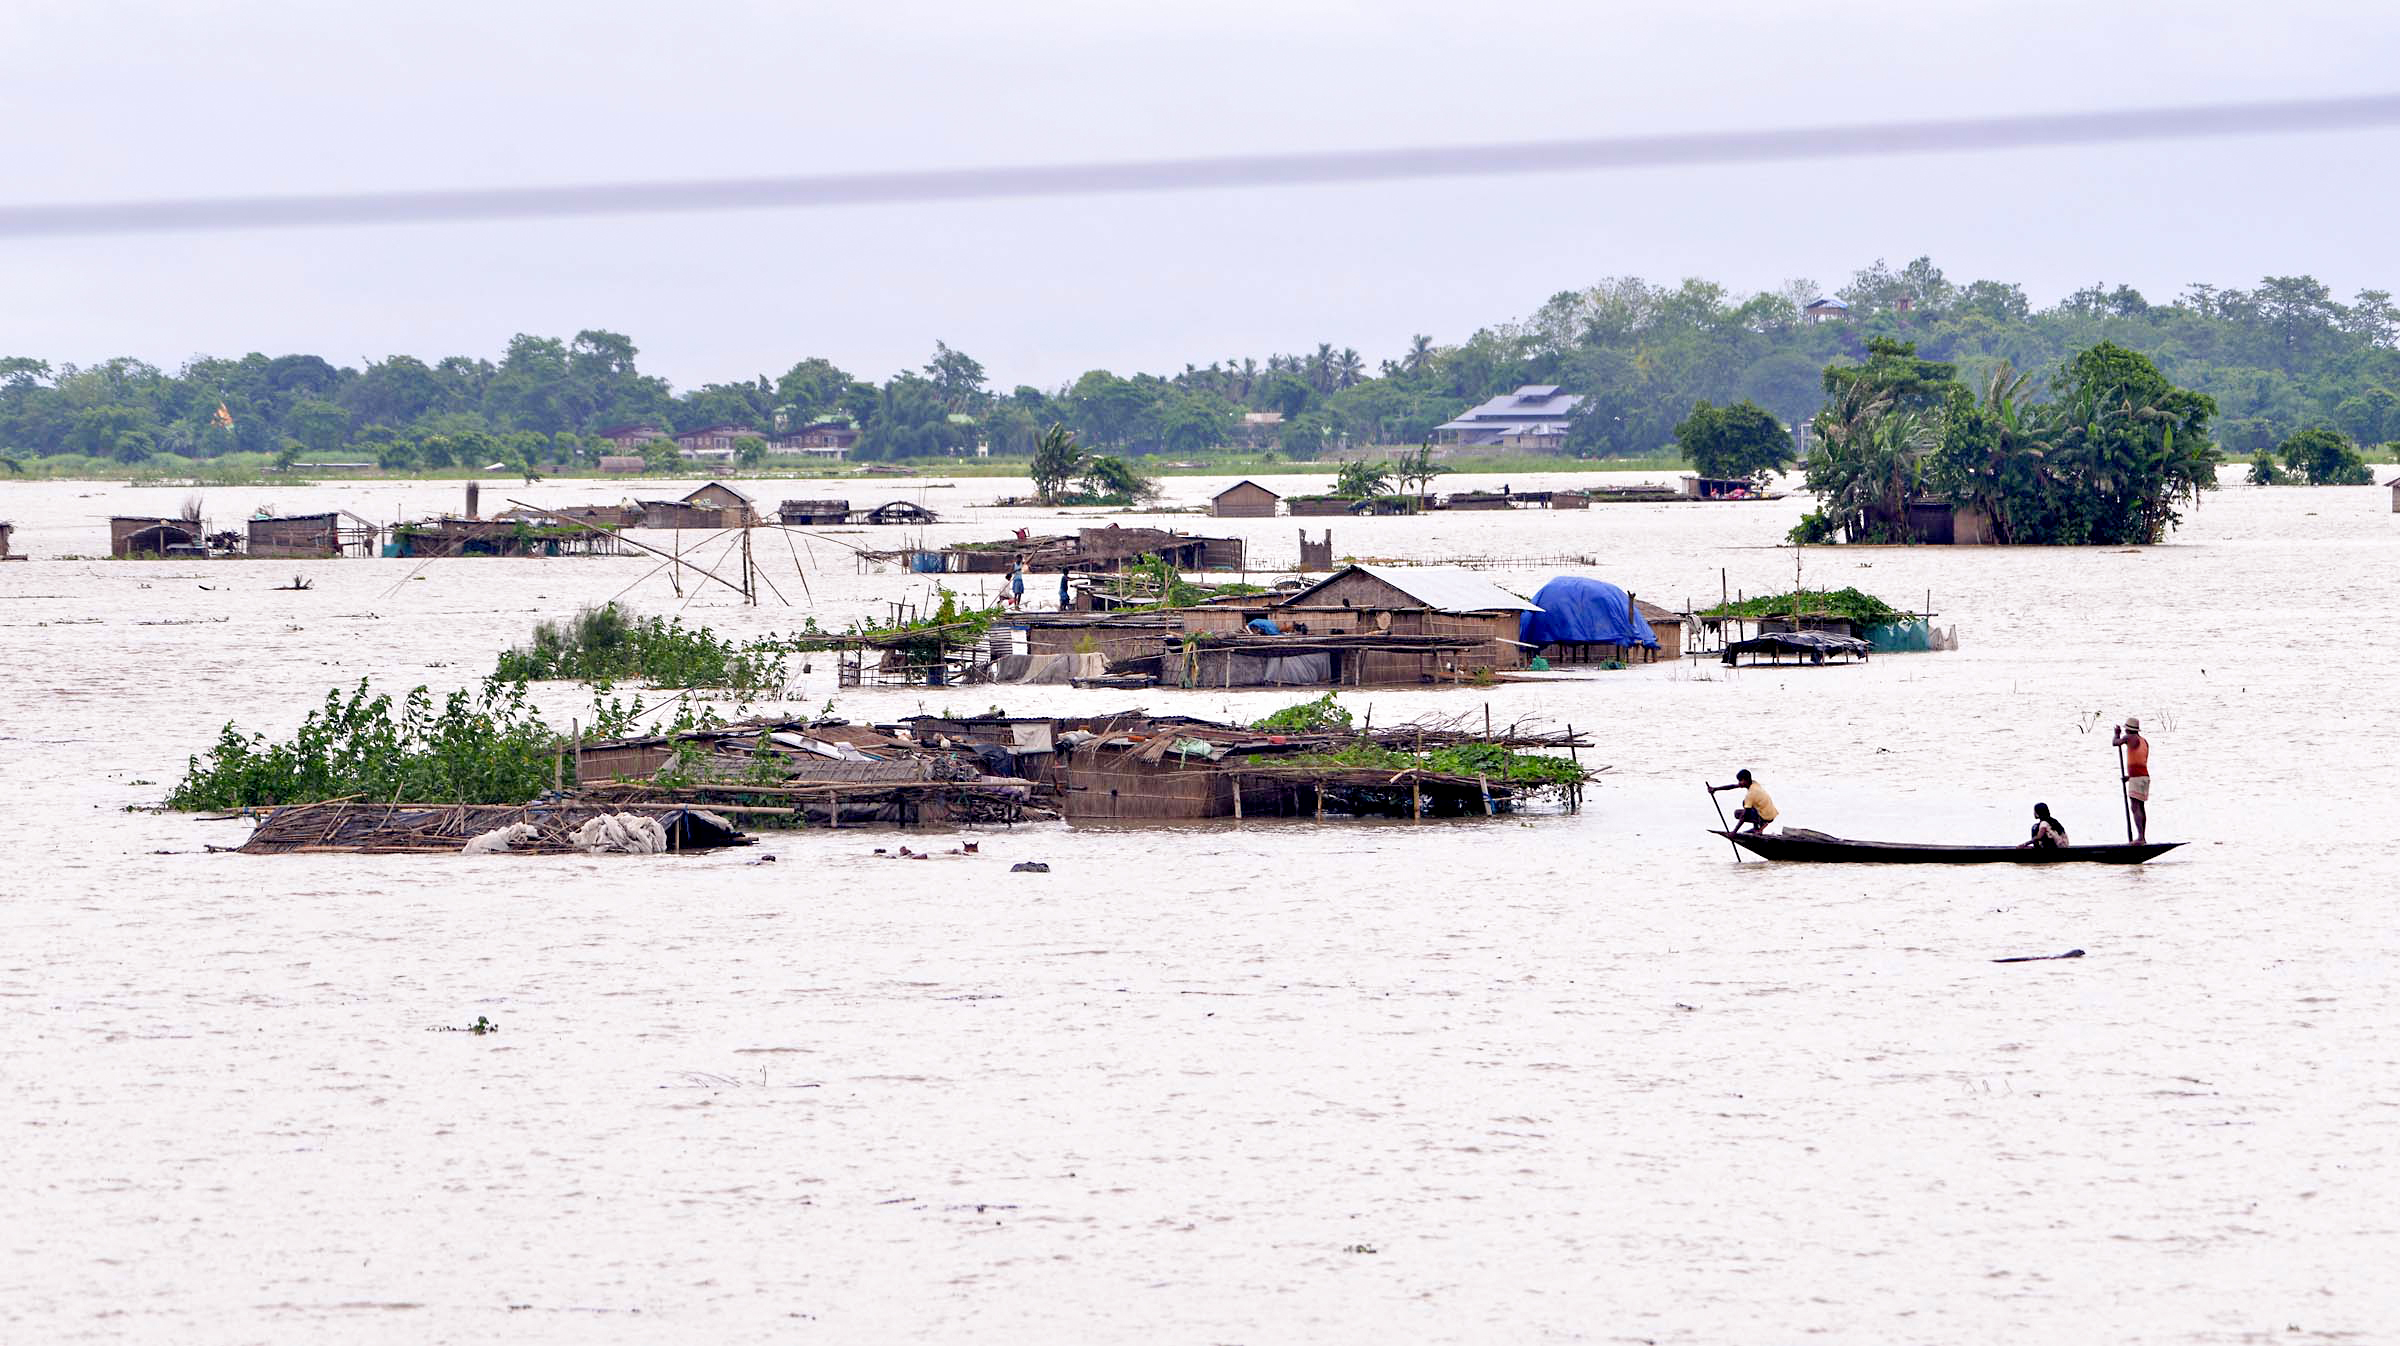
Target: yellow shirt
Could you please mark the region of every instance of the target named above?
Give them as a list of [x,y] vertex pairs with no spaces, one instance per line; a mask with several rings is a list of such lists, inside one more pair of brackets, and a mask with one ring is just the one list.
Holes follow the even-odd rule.
[[1761,785],[1753,782],[1743,797],[1743,806],[1755,811],[1762,820],[1772,822],[1778,817],[1778,811],[1771,798]]

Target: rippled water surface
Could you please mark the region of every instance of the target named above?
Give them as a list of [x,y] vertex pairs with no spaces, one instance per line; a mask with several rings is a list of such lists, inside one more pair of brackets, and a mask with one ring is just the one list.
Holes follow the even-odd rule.
[[[141,563],[56,559],[105,552],[107,514],[176,512],[186,491],[23,482],[0,489],[27,563],[0,566],[0,791],[11,849],[0,883],[0,1332],[6,1342],[884,1341],[2369,1342],[2400,1337],[2400,1042],[2388,809],[2400,647],[2400,523],[2379,489],[2221,490],[2168,546],[2142,550],[1814,549],[1805,578],[1937,607],[1965,649],[1808,671],[1659,666],[1494,689],[1358,693],[1380,723],[1432,712],[1554,719],[1592,730],[1610,772],[1582,813],[1442,825],[1273,823],[1144,831],[1031,827],[984,835],[980,857],[897,863],[871,854],[910,836],[814,832],[715,857],[565,860],[226,856],[247,825],[144,812],[227,720],[282,734],[337,683],[464,685],[536,619],[617,594],[656,612],[680,605],[647,559]],[[1789,584],[1792,501],[1372,520],[1178,520],[1248,535],[1262,569],[1290,562],[1298,524],[1334,529],[1337,555],[1595,555],[1598,573],[1661,603]],[[2154,729],[2154,836],[2195,843],[2144,869],[1961,871],[1735,865],[1699,785],[1751,766],[1796,825],[1884,839],[2015,841],[2041,798],[2085,841],[2122,834],[2108,723],[2131,711]],[[976,688],[838,693],[841,714],[1117,708],[1253,717],[1292,695]],[[760,554],[783,593],[836,626],[926,582],[858,571],[841,543],[890,545],[885,529]],[[207,491],[220,527],[264,504],[395,519],[453,505],[455,486],[367,484]],[[1059,521],[977,506],[1020,483],[781,491],[922,499],[957,522],[918,531],[940,543]],[[694,589],[686,614],[744,635],[793,626],[800,610]],[[545,504],[614,497],[605,484],[485,490]],[[789,697],[809,709],[838,694],[821,656]],[[485,1015],[498,1037],[436,1032]],[[2078,961],[1994,964],[2078,947]]]

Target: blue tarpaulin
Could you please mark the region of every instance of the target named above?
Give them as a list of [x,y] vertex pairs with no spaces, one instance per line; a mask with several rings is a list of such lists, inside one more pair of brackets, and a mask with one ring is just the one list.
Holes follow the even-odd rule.
[[1557,643],[1590,643],[1658,648],[1654,630],[1635,608],[1629,595],[1616,585],[1584,577],[1558,577],[1544,584],[1531,600],[1541,609],[1520,616],[1520,641],[1537,647]]

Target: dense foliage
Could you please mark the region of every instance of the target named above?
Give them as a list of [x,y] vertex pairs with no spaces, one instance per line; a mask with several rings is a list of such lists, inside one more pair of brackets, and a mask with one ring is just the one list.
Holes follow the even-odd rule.
[[1542,753],[1520,752],[1492,744],[1470,743],[1415,751],[1383,747],[1361,740],[1333,752],[1274,758],[1275,764],[1295,767],[1356,768],[1394,771],[1416,770],[1470,778],[1481,776],[1492,783],[1527,788],[1576,784],[1589,779],[1588,773],[1568,758]]
[[[513,338],[497,360],[456,354],[430,362],[402,354],[345,367],[314,355],[197,357],[172,373],[127,357],[79,368],[28,357],[0,358],[0,457],[69,454],[126,465],[163,453],[210,460],[237,453],[372,459],[391,469],[590,463],[603,447],[598,431],[637,424],[667,431],[728,423],[764,436],[835,418],[860,429],[859,457],[889,459],[969,452],[980,441],[1002,456],[1029,457],[1050,425],[1074,431],[1089,450],[1186,455],[1224,447],[1273,448],[1302,459],[1339,445],[1416,444],[1468,406],[1524,383],[1554,383],[1585,395],[1568,437],[1571,452],[1590,457],[1652,454],[1696,404],[1752,402],[1781,424],[1805,424],[1827,402],[1820,369],[1867,358],[1870,336],[1897,337],[1980,388],[2001,368],[2049,368],[2104,342],[2143,355],[2173,382],[2214,399],[2221,442],[2245,456],[2320,424],[2368,445],[2400,438],[2400,312],[2388,292],[2365,289],[2345,304],[2311,276],[2268,277],[2252,290],[2193,285],[2171,302],[2155,302],[2129,287],[2089,287],[2037,311],[2017,285],[1987,280],[1959,286],[1923,257],[1897,270],[1876,262],[1836,290],[1848,317],[1814,322],[1804,308],[1824,292],[1809,280],[1748,296],[1698,278],[1667,287],[1625,277],[1556,295],[1524,320],[1496,325],[1446,347],[1421,334],[1373,369],[1358,351],[1323,342],[1307,353],[1225,359],[1163,375],[1091,371],[1057,388],[993,387],[981,363],[938,342],[927,364],[875,384],[814,356],[782,373],[678,391],[638,369],[633,341],[612,331]],[[744,460],[756,462],[765,446],[743,443]]]
[[741,643],[719,637],[706,627],[686,628],[680,618],[635,617],[614,601],[595,607],[587,607],[565,622],[538,622],[528,645],[503,652],[493,673],[496,679],[515,681],[566,679],[594,682],[636,680],[667,689],[719,689],[741,694],[768,694],[781,690],[786,673],[784,655],[774,643],[764,641]]
[[[437,711],[426,686],[411,690],[396,711],[390,695],[371,693],[364,679],[346,694],[338,689],[306,717],[291,740],[273,744],[263,735],[244,736],[229,722],[206,758],[190,758],[186,777],[169,796],[168,807],[187,810],[267,806],[354,797],[389,802],[523,803],[551,787],[561,736],[528,704],[526,683],[492,678],[476,692],[454,691]],[[598,738],[627,733],[641,712],[640,703],[597,702],[584,732]]]
[[1355,720],[1352,711],[1338,703],[1335,693],[1329,692],[1321,697],[1286,707],[1251,723],[1250,729],[1280,733],[1316,733],[1350,728]]
[[1720,409],[1704,399],[1694,404],[1690,414],[1673,428],[1676,442],[1700,477],[1760,481],[1790,466],[1795,456],[1792,434],[1769,413],[1747,399]]
[[1754,618],[1790,615],[1796,611],[1803,614],[1828,614],[1846,617],[1863,626],[1887,625],[1914,619],[1875,596],[1850,587],[1832,591],[1804,589],[1725,602],[1703,610],[1702,615]]
[[1829,402],[1812,423],[1817,445],[1806,462],[1808,486],[1823,502],[1793,533],[1800,540],[1909,541],[1909,504],[1925,495],[1944,498],[1988,515],[1997,541],[2022,544],[2143,544],[2156,542],[2179,521],[2178,504],[2214,487],[2219,455],[2210,435],[2215,406],[2209,397],[2173,385],[2142,354],[2105,342],[2071,356],[2052,376],[2046,401],[2036,400],[2034,380],[2004,365],[1993,371],[1980,397],[1959,380],[1954,365],[1921,358],[1909,343],[1877,338],[1860,364],[1828,366],[1822,380]]
[[2262,481],[2258,463],[2265,457],[2264,450],[2252,462],[2252,480],[2266,485],[2294,479],[2312,485],[2372,485],[2374,477],[2361,452],[2347,437],[2324,427],[2313,427],[2291,437],[2278,448],[2284,471],[2275,473],[2271,461]]

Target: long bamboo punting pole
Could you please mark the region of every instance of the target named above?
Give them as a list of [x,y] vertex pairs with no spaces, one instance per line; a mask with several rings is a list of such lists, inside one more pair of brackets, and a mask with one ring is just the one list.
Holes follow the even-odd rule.
[[1720,820],[1720,829],[1728,833],[1728,843],[1736,857],[1737,865],[1743,862],[1742,850],[1739,845],[1732,840],[1721,805],[1717,799],[1715,789],[1704,781],[1704,788],[1708,789],[1709,796]]

